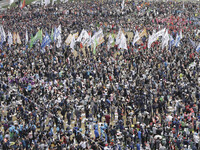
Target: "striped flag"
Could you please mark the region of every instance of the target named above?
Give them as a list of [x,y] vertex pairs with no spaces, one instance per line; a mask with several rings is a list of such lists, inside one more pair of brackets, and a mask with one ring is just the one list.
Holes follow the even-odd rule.
[[25,0],[23,0],[23,4],[22,2],[20,6],[22,10],[25,6]]

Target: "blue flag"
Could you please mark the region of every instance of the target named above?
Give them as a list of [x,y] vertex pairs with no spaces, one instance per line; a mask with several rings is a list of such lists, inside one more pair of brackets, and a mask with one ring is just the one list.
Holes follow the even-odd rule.
[[170,35],[169,50],[171,50],[171,49],[175,42],[172,36]]
[[180,37],[181,39],[180,35],[177,34],[176,37],[175,46],[178,47],[180,42]]
[[46,47],[46,46],[50,44],[51,40],[51,39],[47,32],[46,33],[46,34],[42,42],[41,47],[42,49]]
[[58,33],[56,26],[54,29],[54,33],[53,40],[56,41],[57,35],[57,31]]
[[196,45],[194,41],[189,38],[191,44],[195,49],[196,47]]
[[197,53],[199,53],[200,51],[200,44],[199,44],[196,49]]
[[1,36],[0,49],[3,49],[3,45],[4,39],[3,41],[4,37],[3,33],[2,32]]

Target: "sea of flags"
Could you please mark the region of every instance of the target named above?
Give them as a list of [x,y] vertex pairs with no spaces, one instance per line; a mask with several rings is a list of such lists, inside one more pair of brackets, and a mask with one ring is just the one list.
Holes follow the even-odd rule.
[[[35,43],[40,42],[41,49],[43,49],[47,46],[52,42],[53,42],[58,49],[62,46],[62,32],[61,25],[60,25],[56,27],[52,27],[52,31],[48,34],[46,31],[44,36],[42,30],[43,29],[38,30],[36,34],[33,37],[32,33],[29,41],[29,35],[27,29],[25,31],[25,40],[21,40],[21,32],[15,32],[11,33],[9,30],[6,34],[2,25],[0,27],[0,48],[4,47],[3,46],[3,43],[7,41],[7,43],[10,48],[13,44],[17,44],[19,45],[23,44],[32,48]],[[80,34],[78,32],[69,34],[64,42],[66,44],[65,45],[69,46],[72,50],[76,50],[75,49],[76,42],[79,42],[81,48],[87,46],[91,46],[93,49],[93,54],[96,54],[97,47],[103,43],[105,38],[103,31],[100,27],[99,30],[95,32],[92,37],[91,32],[86,31],[88,30],[83,29]],[[151,48],[152,43],[153,43],[159,39],[159,37],[160,37],[162,49],[166,48],[167,46],[169,50],[171,50],[173,46],[177,47],[181,45],[181,39],[184,37],[181,29],[179,33],[176,34],[175,40],[172,35],[169,34],[168,29],[164,28],[156,32],[155,29],[152,34],[151,36],[150,34],[147,42],[148,48]],[[107,48],[108,50],[115,45],[118,46],[118,49],[128,49],[127,44],[127,40],[125,35],[121,28],[120,28],[117,34],[116,39],[113,33],[108,35],[107,43]],[[145,27],[140,33],[136,30],[135,33],[132,44],[135,45],[135,43],[140,43],[142,38],[145,37],[143,36],[148,37],[147,32]],[[200,43],[197,47],[197,44],[192,39],[188,38],[190,43],[193,47],[196,52],[200,52]]]

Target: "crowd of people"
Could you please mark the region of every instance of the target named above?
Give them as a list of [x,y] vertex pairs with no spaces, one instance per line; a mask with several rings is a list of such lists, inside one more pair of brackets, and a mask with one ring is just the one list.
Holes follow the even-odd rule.
[[[0,98],[1,102],[0,115],[0,144],[3,150],[10,149],[16,150],[21,149],[33,149],[37,150],[50,149],[66,149],[73,150],[78,149],[109,150],[131,149],[144,150],[196,150],[200,149],[200,72],[199,53],[196,48],[200,42],[200,14],[199,3],[183,2],[144,2],[126,1],[122,9],[122,1],[74,1],[65,3],[57,3],[47,6],[30,5],[23,8],[11,8],[6,10],[0,22],[6,32],[18,32],[23,44],[14,44],[10,45],[6,42],[2,43],[0,59]],[[84,29],[93,34],[101,28],[105,34],[116,34],[121,28],[127,39],[127,49],[119,49],[117,44],[107,49],[108,37],[104,37],[105,41],[97,46],[95,54],[91,46],[81,47],[78,41],[73,51],[64,41],[70,33],[79,33]],[[62,46],[57,48],[54,41],[42,51],[40,42],[36,42],[31,49],[26,42],[26,29],[29,36],[35,35],[40,29],[49,33],[60,24],[62,28]],[[159,39],[147,49],[148,35],[163,28],[167,28],[175,40],[177,34],[182,30],[183,37],[180,42],[179,46],[175,46],[162,48],[161,39]],[[140,41],[133,44],[132,42],[136,31],[140,32],[145,28],[147,32]]]

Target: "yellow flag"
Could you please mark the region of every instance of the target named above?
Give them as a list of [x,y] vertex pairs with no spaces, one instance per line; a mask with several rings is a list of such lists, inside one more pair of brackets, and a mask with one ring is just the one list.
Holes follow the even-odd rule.
[[144,28],[144,30],[140,33],[139,37],[142,38],[144,36],[148,37],[147,36],[146,28]]
[[13,34],[13,43],[16,44],[17,40],[16,42],[17,38],[15,31]]
[[77,33],[73,34],[75,37],[76,40],[78,37],[79,32],[75,32]]
[[99,45],[104,42],[104,40],[103,36],[101,36],[98,41],[97,43],[99,43],[96,45]]
[[65,41],[66,45],[69,45],[71,42],[73,36],[71,35],[73,34],[69,34],[69,35]]

